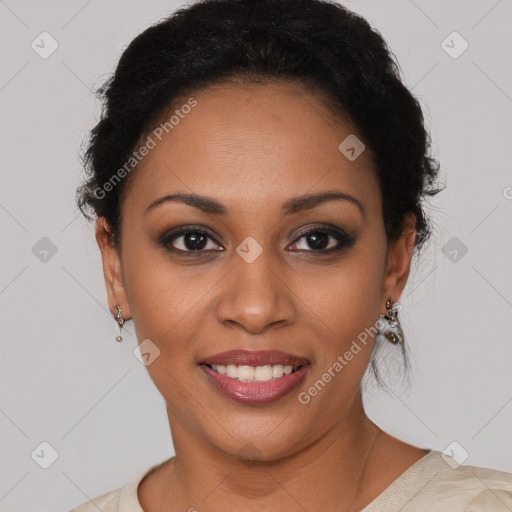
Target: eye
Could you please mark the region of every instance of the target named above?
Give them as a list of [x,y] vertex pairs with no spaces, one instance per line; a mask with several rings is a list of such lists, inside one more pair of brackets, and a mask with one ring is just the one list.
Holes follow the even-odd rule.
[[337,251],[354,245],[356,240],[355,236],[349,235],[341,230],[325,227],[316,227],[304,233],[291,244],[292,250],[310,252],[317,252],[325,254]]
[[224,250],[215,241],[212,235],[202,230],[189,228],[173,232],[173,233],[164,235],[159,244],[175,252],[188,253],[197,253]]

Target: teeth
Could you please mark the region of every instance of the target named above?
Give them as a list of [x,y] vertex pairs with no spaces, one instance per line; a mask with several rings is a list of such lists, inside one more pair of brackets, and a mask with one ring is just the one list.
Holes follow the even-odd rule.
[[271,365],[267,365],[265,366],[261,366],[255,367],[254,374],[254,380],[259,381],[268,381],[272,380],[273,376],[273,369]]
[[242,381],[250,381],[255,380],[255,368],[250,366],[238,366],[238,379]]
[[284,369],[283,365],[273,365],[272,368],[272,372],[273,378],[279,378],[283,376],[284,372],[283,367]]
[[253,381],[258,382],[263,382],[283,377],[283,375],[288,375],[298,369],[298,366],[284,365],[275,365],[253,366],[228,364],[229,365],[211,365],[211,368],[221,374],[226,375],[231,378],[247,382]]
[[[230,364],[226,366],[226,375],[231,378],[235,379],[238,378],[238,368],[236,365]],[[216,369],[215,365],[212,365],[212,369]]]

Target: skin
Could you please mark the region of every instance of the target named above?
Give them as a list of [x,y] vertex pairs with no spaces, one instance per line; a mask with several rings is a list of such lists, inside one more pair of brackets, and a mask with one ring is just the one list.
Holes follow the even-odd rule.
[[[353,511],[362,509],[426,452],[392,437],[366,418],[359,387],[373,348],[373,339],[305,406],[296,398],[323,375],[366,327],[374,326],[379,314],[385,314],[387,298],[398,301],[408,278],[415,237],[415,216],[406,217],[402,238],[390,244],[386,239],[382,215],[382,201],[369,148],[351,162],[338,150],[339,143],[356,130],[347,121],[335,123],[321,97],[297,84],[214,85],[193,95],[199,103],[142,160],[131,178],[121,209],[122,224],[120,253],[113,247],[105,218],[97,219],[96,238],[101,251],[109,304],[113,315],[115,303],[121,305],[125,319],[133,319],[138,341],[149,339],[160,349],[160,356],[146,368],[165,400],[176,456],[145,478],[138,488],[139,501],[146,512],[185,510],[214,511],[315,511],[326,510]],[[311,364],[305,379],[295,391],[272,404],[250,406],[232,401],[212,386],[197,363],[209,356],[230,349],[277,349],[307,358]],[[172,228],[194,224],[207,228],[214,236],[201,252],[189,257],[176,254],[158,244],[158,238]],[[319,230],[328,223],[357,237],[355,244],[329,255],[315,254],[304,233],[309,227]],[[208,213],[180,202],[166,202],[144,214],[146,208],[157,198],[173,193],[193,193],[213,198],[225,205],[228,215]],[[333,200],[284,216],[280,206],[291,198],[326,191],[340,191],[359,200],[365,214],[350,200]],[[237,246],[249,235],[263,248],[259,257],[249,264],[236,253]],[[186,250],[183,235],[168,245]],[[328,247],[337,246],[337,240],[329,236]]]

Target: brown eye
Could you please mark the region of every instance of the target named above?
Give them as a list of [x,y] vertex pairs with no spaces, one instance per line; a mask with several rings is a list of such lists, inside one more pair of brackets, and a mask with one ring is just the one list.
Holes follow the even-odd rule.
[[[320,232],[313,232],[304,237],[306,240],[307,245],[311,248],[315,250],[321,250],[329,248],[329,238],[334,239],[330,235]],[[335,246],[337,242],[334,238]]]
[[313,252],[328,253],[355,245],[356,237],[345,234],[344,232],[327,228],[317,228],[308,231],[300,236],[291,246],[292,250],[299,251]]
[[219,251],[223,249],[215,241],[211,235],[203,231],[194,229],[195,230],[189,229],[176,232],[170,235],[166,235],[162,240],[160,244],[173,251],[186,253],[195,252]]

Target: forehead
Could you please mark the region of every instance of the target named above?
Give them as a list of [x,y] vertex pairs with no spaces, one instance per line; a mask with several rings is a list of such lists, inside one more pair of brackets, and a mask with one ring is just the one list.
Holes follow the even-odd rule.
[[296,84],[273,84],[227,85],[211,86],[177,102],[149,135],[152,147],[137,166],[130,188],[138,193],[127,192],[125,201],[130,208],[143,208],[158,196],[176,191],[216,196],[227,203],[237,204],[251,202],[256,205],[269,205],[285,198],[334,187],[357,196],[378,202],[378,190],[370,152],[367,147],[355,160],[350,160],[339,148],[340,144],[357,136],[352,125],[339,119],[335,123],[333,115],[321,97]]

